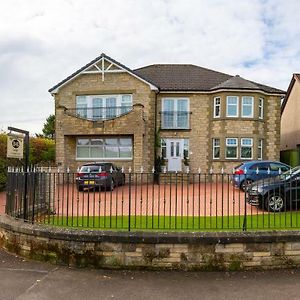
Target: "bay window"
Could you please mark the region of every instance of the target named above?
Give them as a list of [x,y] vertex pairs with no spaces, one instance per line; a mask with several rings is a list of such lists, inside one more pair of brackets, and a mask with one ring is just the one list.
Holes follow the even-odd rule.
[[220,117],[221,109],[221,101],[220,97],[216,97],[215,99],[214,97],[214,115],[213,113],[214,118],[218,118]]
[[238,100],[239,98],[236,96],[229,96],[227,97],[227,101],[226,116],[229,117],[238,117],[238,109],[239,111]]
[[213,141],[213,159],[219,159],[220,157],[220,139],[216,138],[214,138]]
[[238,139],[236,138],[226,138],[226,148],[225,157],[228,159],[234,159],[238,158],[238,151],[237,153],[238,147]]
[[252,159],[252,153],[253,143],[253,139],[251,138],[241,138],[241,149],[240,151],[241,155],[241,159]]
[[242,117],[252,118],[253,116],[253,101],[254,103],[253,97],[245,96],[243,97],[242,98]]

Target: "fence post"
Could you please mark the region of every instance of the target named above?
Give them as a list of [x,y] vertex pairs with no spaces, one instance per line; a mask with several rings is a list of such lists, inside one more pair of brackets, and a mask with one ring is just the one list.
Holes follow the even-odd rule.
[[[243,227],[243,231],[247,231],[247,196],[246,198],[247,190],[247,185],[245,184],[244,195],[244,212]],[[247,180],[247,170],[245,173],[245,182],[246,184]]]
[[131,229],[131,179],[132,181],[131,177],[131,173],[129,170],[129,192],[128,196],[129,200],[128,198],[129,203],[128,212],[128,231],[132,230]]

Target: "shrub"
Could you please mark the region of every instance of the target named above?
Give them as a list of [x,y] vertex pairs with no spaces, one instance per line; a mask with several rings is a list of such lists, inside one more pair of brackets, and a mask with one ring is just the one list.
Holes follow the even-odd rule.
[[[29,163],[33,165],[47,165],[54,164],[55,160],[55,144],[53,140],[45,138],[37,137],[31,137],[30,140],[30,148]],[[6,185],[7,175],[7,166],[16,166],[21,167],[23,164],[23,162],[17,159],[11,159],[6,157],[7,141],[7,135],[4,133],[0,133],[0,191],[4,190]]]

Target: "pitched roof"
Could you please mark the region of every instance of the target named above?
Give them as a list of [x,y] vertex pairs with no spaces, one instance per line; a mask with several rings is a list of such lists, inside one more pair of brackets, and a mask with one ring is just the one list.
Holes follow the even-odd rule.
[[300,83],[300,74],[298,73],[294,73],[291,80],[288,88],[286,94],[282,103],[281,110],[281,114],[282,114],[284,110],[287,103],[288,99],[293,87],[296,80],[297,79]]
[[133,74],[143,80],[148,82],[149,84],[154,85],[151,81],[145,78],[144,78],[126,66],[120,63],[103,53],[102,54],[91,61],[87,64],[70,75],[66,78],[61,81],[48,90],[48,92],[52,92],[58,88],[63,85],[77,76],[82,72],[99,61],[103,58],[104,58],[119,66],[130,73]]
[[214,91],[220,89],[235,89],[260,90],[268,93],[279,94],[285,94],[285,92],[281,90],[247,80],[238,76],[234,76],[191,64],[154,64],[133,70],[120,63],[103,53],[102,54],[48,90],[52,92],[76,77],[81,73],[99,61],[104,58],[117,65],[129,73],[152,86],[154,89],[158,89],[162,91]]
[[211,89],[211,87],[215,86],[231,78],[231,76],[227,74],[222,73],[201,67],[189,64],[156,64],[144,67],[135,70],[136,73],[140,75],[153,81],[161,90],[184,91],[207,91]]
[[133,70],[138,74],[151,81],[162,91],[213,91],[219,89],[235,89],[260,90],[268,93],[281,94],[286,94],[282,90],[250,81],[238,76],[234,76],[223,73],[198,66],[187,64],[156,64]]

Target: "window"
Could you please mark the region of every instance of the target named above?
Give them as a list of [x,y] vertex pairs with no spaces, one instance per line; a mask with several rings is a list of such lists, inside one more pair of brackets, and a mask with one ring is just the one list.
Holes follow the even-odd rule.
[[263,98],[259,98],[259,119],[263,119],[264,109],[263,104],[264,106],[264,100]]
[[258,141],[258,159],[261,160],[263,159],[263,141],[264,140],[260,139]]
[[244,159],[252,159],[252,153],[253,143],[253,139],[251,138],[242,138],[241,141],[241,158]]
[[227,99],[227,111],[226,113],[227,117],[238,117],[238,97],[236,96],[228,96]]
[[121,138],[110,138],[94,137],[92,138],[77,138],[77,153],[76,157],[80,159],[99,159],[97,158],[106,159],[104,158],[111,159],[132,159],[132,139],[127,137]]
[[132,95],[126,94],[124,95],[99,95],[77,96],[76,99],[76,114],[83,118],[94,120],[104,120],[114,118],[120,115],[131,111],[132,107]]
[[215,99],[214,97],[214,118],[218,118],[220,117],[221,109],[221,101],[220,97],[216,97]]
[[165,159],[166,159],[166,152],[167,150],[166,141],[165,139],[161,139],[161,157]]
[[189,158],[189,139],[184,139],[183,152],[183,157],[185,158]]
[[238,139],[236,138],[226,138],[226,150],[225,157],[228,159],[234,159],[238,158],[237,148],[238,144]]
[[220,139],[213,139],[213,159],[219,159],[220,157]]
[[167,98],[162,100],[162,128],[167,129],[188,129],[189,127],[189,100],[187,99],[173,99]]
[[88,105],[86,96],[77,96],[76,99],[76,113],[81,117],[86,118],[87,116],[87,109]]
[[247,117],[249,118],[253,117],[253,101],[254,103],[253,97],[245,96],[246,97],[242,97],[242,117]]

